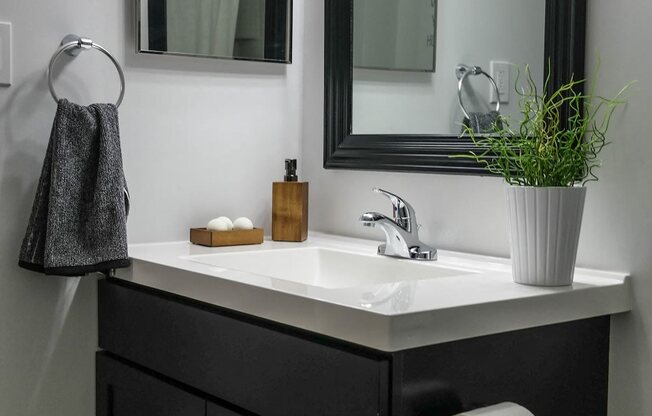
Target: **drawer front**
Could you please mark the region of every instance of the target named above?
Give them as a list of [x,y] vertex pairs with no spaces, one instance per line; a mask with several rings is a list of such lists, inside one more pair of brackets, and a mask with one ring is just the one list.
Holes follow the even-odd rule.
[[206,416],[206,401],[200,398],[122,363],[100,352],[96,358],[97,373],[96,416],[133,416],[137,415],[160,416]]
[[99,283],[99,325],[100,347],[125,358],[254,413],[266,416],[352,416],[375,416],[385,414],[387,398],[387,380],[381,380],[381,374],[386,377],[387,362],[379,361],[253,323],[134,287],[128,286],[110,279]]

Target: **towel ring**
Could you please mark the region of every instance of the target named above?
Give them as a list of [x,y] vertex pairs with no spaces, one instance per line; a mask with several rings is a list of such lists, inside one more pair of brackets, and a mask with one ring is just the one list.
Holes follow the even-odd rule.
[[479,66],[474,66],[470,67],[464,64],[460,64],[456,66],[456,74],[458,81],[458,97],[459,105],[466,118],[470,119],[469,113],[467,111],[463,103],[462,94],[463,83],[467,76],[472,75],[484,75],[491,83],[495,90],[497,99],[496,107],[495,111],[499,113],[500,107],[500,92],[498,87],[494,79]]
[[84,50],[93,49],[98,50],[108,57],[116,67],[120,78],[121,86],[120,96],[114,106],[119,107],[124,97],[125,91],[125,78],[123,70],[117,60],[104,48],[100,45],[95,43],[90,39],[85,38],[75,35],[67,35],[62,41],[60,46],[55,52],[50,60],[48,67],[48,85],[52,96],[57,103],[59,99],[55,91],[52,78],[53,67],[60,55],[65,52],[67,54],[71,56],[76,56]]

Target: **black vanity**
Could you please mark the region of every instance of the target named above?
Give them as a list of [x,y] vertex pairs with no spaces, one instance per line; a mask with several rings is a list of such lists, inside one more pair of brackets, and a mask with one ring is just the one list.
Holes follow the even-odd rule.
[[607,393],[609,349],[609,317],[605,316],[480,337],[390,353],[372,349],[208,304],[116,278],[109,278],[99,282],[99,344],[101,351],[97,353],[97,416],[225,416],[229,415],[310,416],[443,416],[505,401],[512,401],[528,407],[536,416],[598,416],[607,414]]

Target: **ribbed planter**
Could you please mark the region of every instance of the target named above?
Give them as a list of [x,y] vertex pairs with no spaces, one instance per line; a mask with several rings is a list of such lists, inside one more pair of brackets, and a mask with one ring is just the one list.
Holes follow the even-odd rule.
[[507,186],[506,190],[513,277],[516,283],[541,286],[563,286],[572,284],[586,191],[585,187],[541,187]]

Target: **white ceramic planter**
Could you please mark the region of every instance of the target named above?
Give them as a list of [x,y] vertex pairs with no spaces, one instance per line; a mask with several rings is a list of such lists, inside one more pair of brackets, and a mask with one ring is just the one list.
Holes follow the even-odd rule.
[[563,286],[572,284],[586,191],[585,187],[540,187],[508,186],[506,190],[513,277],[516,283],[543,286]]

